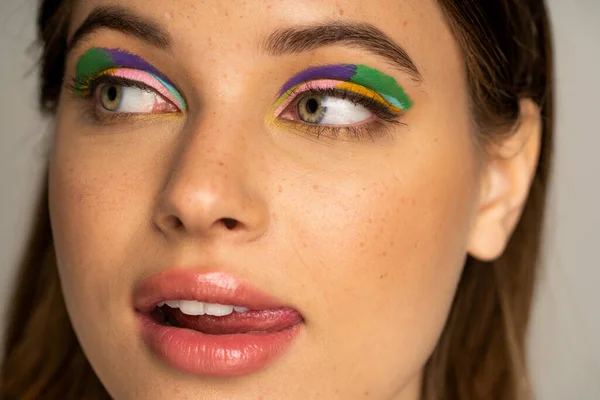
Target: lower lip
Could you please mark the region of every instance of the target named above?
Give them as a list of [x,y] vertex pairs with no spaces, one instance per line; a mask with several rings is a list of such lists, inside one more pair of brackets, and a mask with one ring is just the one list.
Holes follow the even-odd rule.
[[269,333],[257,333],[218,335],[211,335],[187,329],[157,324],[149,315],[138,313],[138,319],[140,323],[143,340],[158,357],[172,367],[183,372],[196,375],[215,377],[233,377],[247,375],[260,371],[281,356],[290,346],[300,330],[301,323],[281,331]]

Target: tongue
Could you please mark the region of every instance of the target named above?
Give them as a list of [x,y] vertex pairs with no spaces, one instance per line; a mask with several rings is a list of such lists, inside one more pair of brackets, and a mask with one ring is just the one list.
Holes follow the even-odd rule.
[[183,328],[191,329],[197,331],[207,334],[219,335],[258,332],[271,333],[283,330],[291,327],[303,321],[301,316],[296,310],[289,308],[281,308],[266,310],[248,311],[244,313],[240,313],[234,312],[230,315],[217,317],[209,315],[193,316],[183,314],[179,309],[175,309],[165,306],[164,311],[170,318],[176,321]]

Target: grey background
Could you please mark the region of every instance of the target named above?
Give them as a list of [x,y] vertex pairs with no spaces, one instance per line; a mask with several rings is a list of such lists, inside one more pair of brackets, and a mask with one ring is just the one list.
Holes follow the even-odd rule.
[[[555,167],[545,239],[546,244],[544,268],[537,297],[530,338],[530,353],[538,398],[543,400],[600,399],[600,262],[596,250],[600,249],[600,139],[598,127],[600,83],[600,0],[549,0],[550,8],[555,27],[558,94],[558,111]],[[34,38],[34,19],[36,0],[0,0],[0,146],[0,319],[4,317],[7,295],[11,288],[15,265],[22,247],[31,217],[31,208],[46,154],[49,132],[47,125],[36,112],[36,78],[33,69],[35,52],[26,52]]]

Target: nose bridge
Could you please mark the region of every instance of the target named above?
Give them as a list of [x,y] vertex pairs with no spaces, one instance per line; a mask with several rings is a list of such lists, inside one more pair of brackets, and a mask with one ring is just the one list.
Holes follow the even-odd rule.
[[240,122],[220,116],[215,112],[209,117],[191,121],[186,128],[171,164],[170,169],[158,199],[155,223],[163,232],[169,235],[203,236],[235,231],[239,236],[243,231],[246,239],[260,236],[266,228],[268,213],[265,200],[260,187],[260,179],[254,171],[256,163],[249,160],[254,152]]
[[197,185],[205,185],[220,182],[222,177],[229,176],[234,179],[242,171],[239,167],[241,162],[248,152],[245,134],[224,117],[214,114],[209,118],[202,118],[189,123],[189,127],[185,131],[172,165],[171,178],[169,183],[171,186],[176,185],[180,177],[184,180],[195,180]]

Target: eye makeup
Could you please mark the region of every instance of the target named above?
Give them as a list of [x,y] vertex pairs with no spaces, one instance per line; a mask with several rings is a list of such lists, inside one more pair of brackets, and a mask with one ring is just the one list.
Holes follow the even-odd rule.
[[275,112],[277,116],[283,112],[295,98],[295,94],[311,90],[323,91],[330,90],[338,90],[355,94],[359,96],[366,97],[382,106],[386,107],[390,112],[395,113],[409,110],[414,104],[394,78],[368,66],[351,64],[335,64],[308,68],[288,80],[279,91],[280,96],[275,105]]
[[86,51],[77,62],[73,89],[77,95],[84,97],[91,95],[95,82],[101,77],[107,76],[116,78],[123,82],[131,82],[133,86],[140,86],[152,89],[180,108],[184,112],[186,108],[185,101],[172,82],[156,68],[139,56],[130,53],[124,50],[94,47]]

